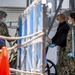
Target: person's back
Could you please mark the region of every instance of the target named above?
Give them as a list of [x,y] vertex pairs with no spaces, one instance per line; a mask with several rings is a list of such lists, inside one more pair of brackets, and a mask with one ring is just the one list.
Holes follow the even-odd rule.
[[69,27],[67,23],[66,22],[65,20],[64,22],[59,24],[59,26],[55,35],[52,39],[52,43],[53,43],[61,47],[65,47],[66,45],[67,34],[69,29]]

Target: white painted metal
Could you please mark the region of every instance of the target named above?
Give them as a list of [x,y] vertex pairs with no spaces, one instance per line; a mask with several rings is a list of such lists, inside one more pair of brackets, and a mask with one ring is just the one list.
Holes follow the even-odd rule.
[[33,6],[38,4],[40,1],[41,0],[34,0],[30,6],[28,7],[27,8],[21,15],[23,16],[28,14],[31,9],[32,7],[33,9]]

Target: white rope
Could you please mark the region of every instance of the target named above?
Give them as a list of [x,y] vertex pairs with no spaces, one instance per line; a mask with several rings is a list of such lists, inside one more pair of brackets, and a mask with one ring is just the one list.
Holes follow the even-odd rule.
[[9,40],[18,40],[28,38],[34,36],[35,36],[41,33],[41,31],[39,32],[37,32],[33,34],[27,36],[17,37],[9,37],[1,36],[0,34],[0,39]]
[[[45,34],[43,32],[37,35],[37,36],[25,42],[20,45],[14,46],[6,49],[9,50],[7,51],[14,50],[16,48],[20,48],[26,45],[36,39],[43,36]],[[1,50],[0,50],[1,53],[3,51]]]
[[30,72],[20,70],[16,69],[10,68],[10,71],[13,72],[17,72],[27,74],[33,74],[38,75],[42,75],[42,73]]

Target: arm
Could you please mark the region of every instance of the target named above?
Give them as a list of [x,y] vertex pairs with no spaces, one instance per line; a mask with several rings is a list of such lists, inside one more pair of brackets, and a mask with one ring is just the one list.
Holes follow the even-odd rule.
[[52,39],[52,43],[54,43],[57,38],[58,34],[58,32],[56,32]]
[[57,38],[54,43],[57,45],[59,45],[67,38],[67,34],[69,29],[62,29],[59,33]]
[[67,44],[66,49],[66,53],[72,52],[72,34],[70,29],[67,36]]
[[9,34],[9,32],[6,24],[4,24],[4,28],[3,33],[4,31],[4,36],[11,37]]
[[[9,37],[11,37],[8,30],[7,25],[4,23],[3,35]],[[12,40],[6,40],[9,42],[14,41]]]

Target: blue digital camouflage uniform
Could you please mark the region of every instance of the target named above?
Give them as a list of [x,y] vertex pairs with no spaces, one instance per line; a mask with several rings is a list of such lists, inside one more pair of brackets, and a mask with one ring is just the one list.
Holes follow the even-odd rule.
[[[5,36],[10,36],[8,30],[8,29],[5,23],[1,22],[0,23],[0,35]],[[0,41],[0,49],[4,46],[6,45]],[[4,42],[6,41],[1,39],[0,40],[2,40]]]
[[66,49],[60,48],[59,55],[58,64],[57,62],[57,67],[58,75],[75,75],[75,57],[69,57],[66,55],[70,52],[72,52],[72,29],[70,29],[67,36],[67,44]]

